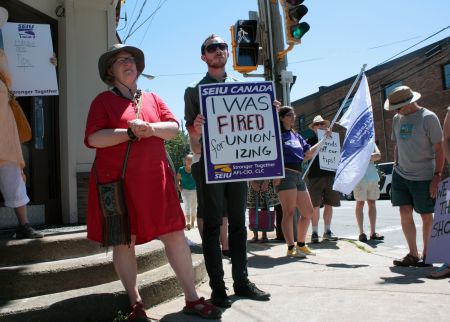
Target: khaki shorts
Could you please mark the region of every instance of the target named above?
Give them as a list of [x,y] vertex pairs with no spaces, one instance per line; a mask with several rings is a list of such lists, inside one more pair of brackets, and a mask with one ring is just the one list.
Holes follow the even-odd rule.
[[380,196],[379,185],[378,187],[378,182],[374,182],[362,181],[354,188],[353,192],[355,200],[357,201],[378,200]]
[[332,189],[334,181],[334,176],[323,176],[321,177],[308,178],[308,189],[313,206],[314,207],[319,207],[323,204],[328,205],[335,207],[340,207],[340,196],[339,192]]

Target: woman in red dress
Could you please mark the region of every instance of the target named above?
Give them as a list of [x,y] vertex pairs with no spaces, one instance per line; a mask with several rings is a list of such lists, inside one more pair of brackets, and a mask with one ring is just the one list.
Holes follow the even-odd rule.
[[[116,44],[100,57],[98,65],[101,79],[112,89],[101,93],[92,102],[87,120],[84,143],[90,148],[96,148],[95,161],[89,182],[89,189],[87,222],[88,238],[103,244],[107,244],[103,238],[104,217],[99,202],[97,183],[109,183],[120,179],[128,143],[132,140],[124,178],[124,192],[129,218],[131,234],[131,242],[122,244],[113,243],[113,261],[115,269],[127,292],[132,308],[128,320],[133,321],[147,321],[143,304],[137,285],[137,266],[135,254],[135,245],[142,244],[158,238],[164,243],[167,257],[179,280],[185,294],[186,305],[182,311],[210,318],[220,318],[221,311],[197,296],[195,288],[191,256],[184,234],[185,223],[175,187],[173,173],[167,161],[164,140],[174,138],[178,131],[179,124],[164,102],[154,93],[142,93],[137,88],[137,79],[142,72],[145,65],[143,52],[135,47]],[[136,113],[141,99],[139,117]]]

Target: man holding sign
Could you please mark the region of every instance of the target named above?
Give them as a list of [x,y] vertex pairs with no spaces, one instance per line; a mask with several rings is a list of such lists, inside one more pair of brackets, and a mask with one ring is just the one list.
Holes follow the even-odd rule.
[[270,294],[258,289],[248,278],[246,249],[247,235],[245,220],[247,185],[245,181],[206,184],[206,175],[204,165],[204,157],[201,142],[205,117],[200,114],[200,102],[199,85],[210,84],[236,82],[233,78],[226,76],[225,67],[229,55],[228,46],[222,38],[212,33],[203,43],[201,47],[201,59],[208,65],[208,71],[205,77],[198,83],[187,88],[185,92],[185,113],[186,127],[189,133],[191,146],[194,153],[202,153],[200,161],[191,169],[197,183],[203,192],[204,208],[203,249],[205,264],[210,280],[209,284],[212,290],[211,300],[214,305],[221,307],[230,307],[232,303],[226,292],[219,237],[225,203],[227,207],[229,226],[229,242],[231,251],[233,286],[236,295],[256,300],[269,300]]
[[[333,241],[337,241],[338,238],[333,234],[330,227],[333,213],[333,207],[340,207],[340,196],[339,192],[332,189],[335,175],[335,171],[322,169],[320,160],[321,156],[319,151],[319,156],[315,158],[308,174],[308,189],[310,193],[312,203],[314,208],[314,212],[311,219],[312,227],[311,243],[319,243],[318,228],[318,224],[320,216],[320,208],[322,204],[324,207],[323,215],[324,223],[324,227],[323,240]],[[308,143],[312,146],[318,143],[318,130],[325,130],[330,124],[329,120],[324,120],[321,115],[316,115],[309,127],[315,132],[315,136],[308,139]],[[336,164],[336,168],[339,160],[339,154],[334,161],[329,158],[326,159]],[[327,147],[326,142],[322,149]],[[337,149],[341,149],[339,145]]]

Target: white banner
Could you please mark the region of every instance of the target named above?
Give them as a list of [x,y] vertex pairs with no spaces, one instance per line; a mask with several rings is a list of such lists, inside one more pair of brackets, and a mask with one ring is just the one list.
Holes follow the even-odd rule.
[[7,57],[12,81],[12,85],[11,90],[15,96],[40,96],[59,95],[55,66],[50,63],[50,59],[53,55],[53,48],[51,36],[50,26],[46,24],[20,23],[6,23],[0,30],[3,41],[3,48]]

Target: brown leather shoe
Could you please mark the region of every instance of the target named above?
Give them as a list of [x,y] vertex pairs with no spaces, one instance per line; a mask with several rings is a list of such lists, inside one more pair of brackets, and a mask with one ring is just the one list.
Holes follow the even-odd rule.
[[393,261],[393,264],[396,266],[406,267],[413,266],[413,267],[417,266],[417,265],[419,261],[419,257],[414,256],[410,254],[407,254],[404,258],[400,259],[397,259]]

